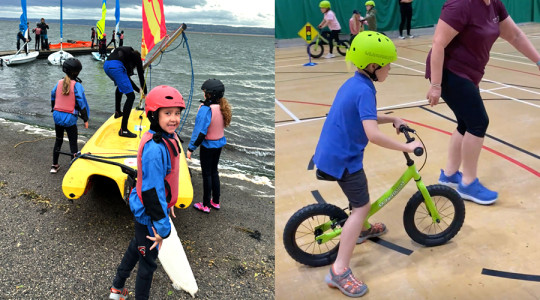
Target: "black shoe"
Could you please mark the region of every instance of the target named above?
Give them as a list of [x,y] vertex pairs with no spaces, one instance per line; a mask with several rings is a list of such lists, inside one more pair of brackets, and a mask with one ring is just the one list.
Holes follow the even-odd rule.
[[115,119],[119,118],[123,116],[123,113],[118,111],[115,111],[114,117]]
[[133,133],[128,130],[122,130],[122,128],[119,132],[119,136],[130,138],[136,138],[137,136],[137,135]]

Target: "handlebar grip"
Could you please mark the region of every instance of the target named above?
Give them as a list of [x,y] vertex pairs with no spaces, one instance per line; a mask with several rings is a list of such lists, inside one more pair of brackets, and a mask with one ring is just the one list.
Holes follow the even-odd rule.
[[418,147],[414,149],[414,154],[417,156],[422,156],[424,152],[424,149],[420,147]]

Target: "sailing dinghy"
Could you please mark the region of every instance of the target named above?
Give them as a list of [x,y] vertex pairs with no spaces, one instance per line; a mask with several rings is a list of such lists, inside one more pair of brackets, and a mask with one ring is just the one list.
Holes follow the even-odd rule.
[[23,45],[14,55],[9,55],[0,57],[0,61],[4,61],[7,66],[22,64],[30,62],[36,59],[39,54],[40,53],[36,51],[27,53],[20,53],[23,49],[27,49],[28,45],[28,34],[27,17],[26,0],[22,0],[21,3],[22,9],[22,13],[20,17],[20,23],[19,28],[22,32],[27,41]]
[[62,46],[63,42],[63,12],[62,14],[63,8],[63,0],[60,0],[60,51],[55,52],[49,55],[48,58],[49,63],[53,65],[57,65],[62,66],[64,61],[68,59],[73,57],[73,55],[63,50]]

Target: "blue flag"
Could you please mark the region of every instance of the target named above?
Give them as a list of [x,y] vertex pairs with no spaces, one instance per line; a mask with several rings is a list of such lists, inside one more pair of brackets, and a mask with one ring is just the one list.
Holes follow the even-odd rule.
[[19,29],[22,33],[25,37],[26,35],[26,31],[28,30],[27,21],[27,15],[26,4],[26,0],[21,0],[22,13],[20,17],[20,22]]
[[116,20],[116,24],[115,29],[118,34],[119,29],[120,15],[120,0],[116,0],[115,15]]

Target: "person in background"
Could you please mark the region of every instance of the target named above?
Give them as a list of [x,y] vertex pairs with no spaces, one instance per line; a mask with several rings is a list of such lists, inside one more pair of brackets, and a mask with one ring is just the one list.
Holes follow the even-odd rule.
[[41,39],[42,45],[41,49],[44,50],[50,50],[49,46],[47,30],[49,28],[48,24],[45,23],[45,19],[41,17],[41,21],[38,25],[39,28],[41,28]]
[[363,31],[363,22],[359,21],[363,18],[362,17],[358,11],[359,10],[353,10],[353,14],[349,21],[350,37],[350,43],[351,43],[358,33]]
[[322,22],[317,27],[321,29],[328,26],[331,31],[329,37],[327,36],[329,43],[330,52],[324,58],[332,58],[336,56],[333,53],[333,42],[335,41],[337,47],[339,40],[339,35],[341,27],[337,19],[335,13],[331,9],[331,2],[324,0],[319,3],[320,10],[324,15]]
[[366,15],[364,20],[361,20],[366,22],[370,31],[377,31],[377,25],[376,14],[377,12],[375,8],[375,2],[370,0],[365,2],[366,10]]
[[35,51],[39,51],[41,42],[41,29],[38,25],[40,24],[38,22],[36,25],[36,28],[32,29],[32,32],[35,33]]
[[123,46],[124,36],[124,31],[122,30],[121,32],[117,33],[119,41],[119,47],[122,47]]
[[106,45],[106,48],[108,48],[108,47],[112,42],[115,49],[116,47],[116,32],[114,29],[112,33],[112,38],[110,42]]
[[224,135],[224,128],[229,126],[232,116],[231,108],[228,101],[224,96],[225,87],[221,81],[216,79],[208,79],[201,87],[205,100],[199,107],[195,122],[194,128],[187,152],[187,158],[191,160],[191,155],[200,144],[200,159],[203,181],[203,202],[194,203],[194,208],[205,213],[209,213],[211,207],[218,210],[220,209],[220,185],[218,167],[221,152],[227,141]]
[[50,170],[50,174],[56,174],[60,166],[58,164],[60,152],[64,137],[64,131],[66,131],[69,141],[71,155],[75,155],[78,151],[77,139],[78,135],[77,122],[79,116],[84,122],[85,128],[88,128],[88,121],[90,114],[90,110],[86,98],[84,89],[78,76],[82,69],[82,65],[78,59],[73,58],[69,58],[62,64],[62,69],[66,76],[58,82],[51,92],[51,104],[55,126],[56,138],[53,150],[53,163]]
[[91,29],[91,48],[94,48],[94,44],[96,36],[96,32],[93,26]]
[[377,113],[377,102],[374,82],[384,82],[388,76],[391,62],[397,59],[396,48],[392,41],[381,33],[366,30],[357,35],[347,53],[346,60],[353,63],[357,69],[354,75],[339,88],[323,126],[313,159],[317,169],[317,177],[336,181],[349,201],[351,213],[342,229],[337,257],[324,280],[328,286],[339,289],[342,293],[350,297],[360,297],[368,291],[368,286],[354,276],[350,267],[350,261],[355,245],[373,237],[380,236],[386,232],[386,227],[383,223],[365,224],[365,219],[371,207],[367,179],[364,169],[364,149],[370,142],[381,147],[404,152],[413,152],[415,148],[423,146],[420,142],[402,143],[389,137],[379,129],[378,124],[391,123],[399,134],[399,126],[407,124],[398,117]]
[[[456,188],[463,199],[484,205],[493,204],[498,198],[498,193],[487,188],[480,182],[477,176],[478,163],[489,121],[488,115],[481,96],[479,85],[490,57],[490,50],[499,37],[509,42],[512,46],[540,68],[540,55],[531,42],[509,15],[501,0],[482,0],[471,1],[447,0],[444,4],[434,33],[432,47],[427,57],[425,77],[430,80],[430,86],[426,96],[431,106],[438,104],[441,96],[457,118],[457,126],[450,139],[447,162],[439,177],[439,183]],[[458,171],[462,167],[463,172]]]
[[181,113],[185,106],[183,98],[179,91],[170,86],[160,85],[151,90],[147,97],[145,111],[150,123],[150,128],[141,138],[137,155],[137,176],[136,187],[132,189],[129,198],[129,206],[135,218],[135,232],[118,267],[110,292],[109,298],[114,300],[127,299],[128,292],[124,285],[131,272],[138,262],[138,268],[135,286],[135,299],[149,299],[153,275],[158,266],[156,262],[163,240],[169,237],[172,227],[169,215],[175,218],[174,207],[178,199],[179,181],[179,173],[180,141],[175,131],[179,126]]
[[[134,90],[140,93],[143,91],[142,98],[146,95],[147,89],[145,82],[141,56],[139,52],[127,46],[117,47],[108,57],[103,66],[105,72],[117,87],[115,93],[115,110],[114,117],[118,118],[122,117],[121,127],[119,132],[119,136],[131,138],[137,137],[137,135],[128,130],[128,124],[129,118],[135,98]],[[130,78],[134,73],[136,67],[141,88],[137,87]],[[122,111],[120,110],[122,94],[126,94],[127,98]]]
[[16,45],[17,49],[18,52],[20,48],[20,43],[22,39],[23,42],[23,46],[26,54],[28,54],[27,40],[24,35],[25,30],[24,25],[19,24],[19,30],[17,34],[17,41]]
[[107,57],[107,44],[106,33],[103,33],[103,34],[102,38],[98,40],[98,46],[99,52],[101,59],[106,59]]
[[413,11],[412,8],[412,4],[413,0],[398,0],[400,8],[401,20],[399,27],[399,36],[400,40],[405,38],[402,33],[405,26],[406,26],[407,33],[407,37],[410,38],[414,38],[410,31],[411,31],[411,27],[412,15]]

